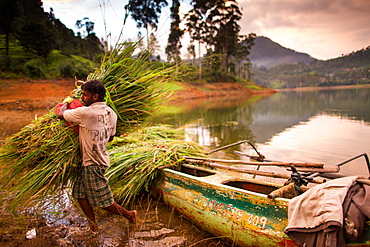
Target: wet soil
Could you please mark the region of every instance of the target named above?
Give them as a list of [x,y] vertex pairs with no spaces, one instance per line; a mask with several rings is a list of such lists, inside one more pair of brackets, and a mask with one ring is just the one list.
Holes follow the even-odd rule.
[[[175,246],[185,247],[190,246],[228,246],[222,240],[216,239],[208,233],[204,232],[191,223],[167,208],[164,204],[155,201],[149,197],[142,198],[134,202],[135,206],[139,213],[137,224],[131,224],[123,217],[110,214],[99,208],[95,208],[99,230],[96,234],[92,232],[88,229],[88,224],[82,213],[65,197],[59,202],[54,204],[49,200],[45,200],[43,204],[39,207],[29,207],[20,212],[16,215],[9,213],[6,207],[7,197],[1,202],[0,219],[0,246],[12,247],[25,246],[69,246],[103,247],[107,246],[152,247],[164,246],[168,247]],[[36,231],[33,239],[27,239],[26,237],[31,230]]]
[[29,80],[16,79],[12,80],[0,80],[0,105],[2,109],[6,109],[21,110],[25,109],[29,110],[36,109],[43,109],[48,108],[59,102],[64,98],[69,95],[71,91],[75,88],[74,80],[68,79],[37,80]]

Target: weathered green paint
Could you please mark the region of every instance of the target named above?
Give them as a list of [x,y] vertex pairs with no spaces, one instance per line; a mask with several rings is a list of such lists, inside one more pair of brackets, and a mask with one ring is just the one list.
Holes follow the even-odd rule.
[[[157,193],[160,193],[164,202],[175,209],[191,221],[216,236],[224,237],[241,246],[298,246],[284,234],[288,221],[287,212],[289,199],[279,199],[271,200],[265,195],[241,189],[236,188],[212,181],[211,177],[197,177],[169,169],[163,169],[161,178],[156,183]],[[365,246],[370,245],[370,237],[368,237],[369,230],[362,243],[358,243],[350,244],[350,246]]]

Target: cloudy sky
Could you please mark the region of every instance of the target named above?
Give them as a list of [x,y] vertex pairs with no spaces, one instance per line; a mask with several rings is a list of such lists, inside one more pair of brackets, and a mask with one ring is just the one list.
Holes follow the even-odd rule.
[[[243,17],[240,26],[242,27],[241,34],[255,33],[259,36],[264,36],[269,38],[285,47],[301,52],[307,53],[316,58],[324,60],[337,57],[370,46],[370,0],[237,0],[243,13]],[[118,38],[121,30],[125,39],[135,39],[138,33],[135,22],[129,18],[123,27],[124,13],[124,7],[129,0],[43,0],[44,6],[44,11],[49,11],[51,6],[54,10],[55,16],[61,20],[68,28],[78,31],[74,26],[77,20],[87,17],[95,23],[95,31],[98,37],[109,37],[107,39],[115,43]],[[169,11],[163,9],[156,36],[163,48],[167,42],[169,28],[171,21]],[[184,0],[181,7],[182,11],[186,11],[189,7]],[[145,30],[141,30],[144,35]]]

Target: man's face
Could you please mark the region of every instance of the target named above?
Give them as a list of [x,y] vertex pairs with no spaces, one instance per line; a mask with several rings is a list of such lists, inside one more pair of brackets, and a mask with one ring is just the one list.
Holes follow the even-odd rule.
[[81,99],[85,106],[89,106],[95,102],[96,102],[97,97],[98,99],[98,94],[94,94],[88,91],[84,90],[82,90],[82,92]]

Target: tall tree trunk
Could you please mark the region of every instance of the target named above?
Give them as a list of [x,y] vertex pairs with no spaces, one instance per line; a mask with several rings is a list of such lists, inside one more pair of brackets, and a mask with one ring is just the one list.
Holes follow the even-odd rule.
[[198,56],[199,72],[199,80],[202,80],[202,67],[201,52],[201,42],[199,39],[198,44]]
[[8,58],[9,52],[9,34],[10,36],[9,32],[6,32],[6,36],[5,34],[6,38],[6,55]]

